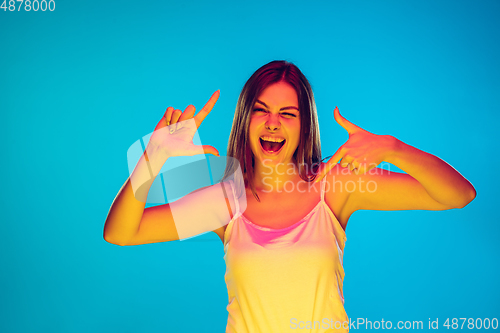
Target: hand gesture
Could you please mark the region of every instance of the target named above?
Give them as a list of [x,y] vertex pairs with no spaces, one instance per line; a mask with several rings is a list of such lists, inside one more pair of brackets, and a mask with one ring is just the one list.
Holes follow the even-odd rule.
[[193,144],[193,138],[195,133],[205,118],[210,112],[214,106],[221,92],[218,89],[211,97],[204,107],[195,116],[195,106],[189,105],[183,112],[172,107],[168,107],[164,115],[157,125],[154,132],[151,136],[148,146],[152,146],[151,148],[156,154],[161,153],[164,157],[183,156],[190,156],[204,153],[219,156],[217,149],[209,145],[197,146]]
[[340,161],[341,167],[346,168],[356,174],[363,174],[377,166],[388,157],[394,146],[395,142],[395,138],[387,135],[377,135],[369,132],[350,122],[341,115],[337,107],[334,109],[334,117],[338,124],[344,128],[348,132],[349,136],[348,140],[341,146],[327,163],[323,167],[318,173],[315,181],[318,182]]

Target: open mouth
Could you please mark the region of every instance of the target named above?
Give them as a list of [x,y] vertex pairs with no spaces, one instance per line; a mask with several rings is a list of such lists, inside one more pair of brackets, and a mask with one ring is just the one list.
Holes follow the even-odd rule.
[[262,148],[265,152],[270,154],[273,153],[277,153],[281,150],[284,145],[286,140],[282,138],[277,138],[262,136],[259,140]]

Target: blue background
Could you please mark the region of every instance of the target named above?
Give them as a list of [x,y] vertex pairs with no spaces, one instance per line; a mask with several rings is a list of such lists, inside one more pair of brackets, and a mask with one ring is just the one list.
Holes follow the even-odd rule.
[[400,140],[445,159],[472,182],[478,197],[464,209],[447,211],[356,212],[349,221],[344,259],[346,311],[350,317],[372,320],[422,320],[427,328],[429,318],[442,324],[447,317],[500,317],[498,185],[498,113],[500,105],[499,1],[258,1],[254,2],[126,1],[56,1],[55,12],[0,11],[0,94],[2,157],[0,271],[0,332],[182,332],[186,331],[223,332],[227,321],[223,247],[214,233],[187,241],[123,247],[106,243],[101,236],[109,207],[128,175],[126,153],[131,144],[152,130],[168,106],[184,109],[189,103],[201,108],[215,90],[221,89],[221,98],[200,129],[201,140],[224,153],[238,95],[245,81],[258,67],[276,58],[295,62],[312,83],[317,103],[324,156],[332,155],[348,136],[332,117],[336,104],[347,119],[374,133],[395,135]]

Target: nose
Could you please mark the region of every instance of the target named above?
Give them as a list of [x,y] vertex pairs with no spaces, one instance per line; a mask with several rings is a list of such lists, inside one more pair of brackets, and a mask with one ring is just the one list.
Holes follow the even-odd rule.
[[279,115],[274,115],[270,114],[265,124],[266,129],[267,129],[270,131],[276,131],[280,129],[281,124],[279,121]]

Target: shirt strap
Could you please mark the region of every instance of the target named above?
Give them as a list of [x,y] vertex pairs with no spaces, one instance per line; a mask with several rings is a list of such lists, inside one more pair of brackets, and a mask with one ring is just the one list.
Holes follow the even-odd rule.
[[326,183],[326,175],[321,181],[321,201],[324,201],[324,195]]
[[[221,182],[220,184],[223,192],[230,217],[230,219],[233,219],[233,213],[231,209],[230,203],[225,188],[224,182]],[[229,183],[230,186],[232,190],[234,197],[234,191],[232,188],[231,184]],[[236,199],[235,201],[235,205],[237,205]]]

